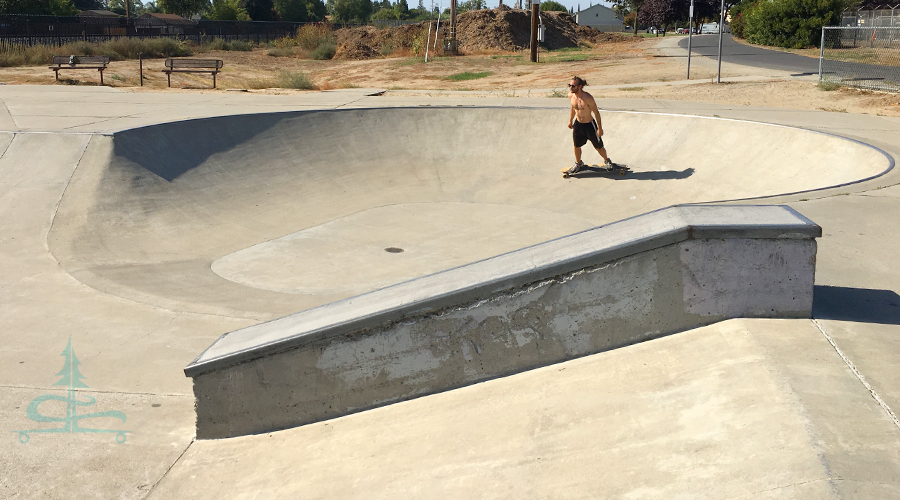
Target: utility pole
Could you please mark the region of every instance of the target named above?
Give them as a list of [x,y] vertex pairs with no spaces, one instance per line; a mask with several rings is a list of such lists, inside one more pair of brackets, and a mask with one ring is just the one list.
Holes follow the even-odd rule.
[[725,8],[724,0],[721,0],[721,7],[719,27],[718,54],[718,64],[717,83],[721,83],[721,72],[722,56],[723,34],[724,30]]
[[451,0],[450,11],[450,22],[449,43],[449,47],[445,50],[445,54],[448,52],[454,55],[458,54],[457,49],[456,29],[457,25],[456,15],[457,11],[457,0]]
[[690,66],[691,58],[692,42],[693,26],[694,4],[694,0],[691,0],[689,14],[689,44],[688,48],[687,71],[687,79],[690,80]]
[[538,44],[537,46],[538,24],[538,18],[540,10],[540,0],[531,0],[531,44],[530,61],[534,63],[537,62],[537,52]]

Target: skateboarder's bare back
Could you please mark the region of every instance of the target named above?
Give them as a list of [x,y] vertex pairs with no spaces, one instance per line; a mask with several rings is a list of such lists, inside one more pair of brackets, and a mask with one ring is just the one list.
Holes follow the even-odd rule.
[[574,167],[563,169],[564,173],[571,174],[581,170],[584,166],[581,157],[581,148],[589,140],[604,160],[604,165],[609,166],[613,163],[608,157],[602,139],[603,131],[599,111],[592,95],[582,90],[588,83],[583,79],[574,75],[569,84],[569,97],[571,105],[568,123],[568,128],[573,129],[574,152],[576,161]]

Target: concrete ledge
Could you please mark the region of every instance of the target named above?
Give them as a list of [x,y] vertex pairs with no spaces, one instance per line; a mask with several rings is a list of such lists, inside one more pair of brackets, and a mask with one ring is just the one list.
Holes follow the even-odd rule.
[[687,206],[668,208],[400,284],[223,335],[184,370],[194,381],[198,438],[216,438],[256,433],[300,425],[634,343],[733,317],[808,317],[811,311],[818,226],[785,206]]

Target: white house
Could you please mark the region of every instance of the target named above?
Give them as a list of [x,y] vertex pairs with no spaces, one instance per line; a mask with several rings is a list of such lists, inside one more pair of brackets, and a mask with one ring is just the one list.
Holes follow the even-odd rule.
[[624,21],[611,9],[603,5],[597,4],[576,13],[576,24],[593,27],[601,31],[624,31]]

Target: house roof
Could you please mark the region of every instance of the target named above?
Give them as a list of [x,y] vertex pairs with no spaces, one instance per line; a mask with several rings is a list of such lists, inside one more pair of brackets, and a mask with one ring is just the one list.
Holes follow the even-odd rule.
[[153,13],[147,13],[137,17],[143,19],[155,20],[169,25],[176,24],[193,24],[191,21],[175,14]]
[[79,13],[79,16],[96,17],[123,17],[116,13],[106,10],[86,10]]
[[598,3],[594,5],[584,9],[577,12],[577,14],[581,14],[585,13],[599,10],[600,11],[604,11],[615,12],[610,8],[605,6]]

